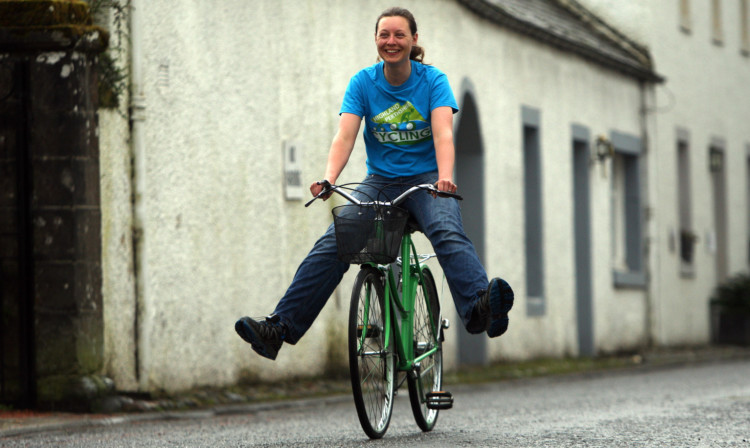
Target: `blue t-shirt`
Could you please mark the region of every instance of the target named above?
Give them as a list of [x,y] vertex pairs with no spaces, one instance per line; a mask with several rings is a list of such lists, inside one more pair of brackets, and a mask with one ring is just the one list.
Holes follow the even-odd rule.
[[409,79],[401,86],[392,86],[386,81],[383,70],[384,63],[380,62],[361,70],[352,77],[346,91],[340,113],[350,113],[364,118],[364,129],[363,134],[366,146],[368,174],[375,174],[387,177],[411,176],[438,170],[431,126],[431,111],[438,107],[449,106],[455,114],[459,109],[445,74],[438,69],[415,61],[411,61],[412,69]]

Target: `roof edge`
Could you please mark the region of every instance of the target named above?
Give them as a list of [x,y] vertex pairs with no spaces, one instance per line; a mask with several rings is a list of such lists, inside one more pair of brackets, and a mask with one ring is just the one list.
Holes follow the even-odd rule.
[[653,64],[649,51],[588,10],[575,0],[550,0],[572,14],[588,26],[601,37],[609,41],[638,62],[639,66],[628,64],[602,52],[595,48],[572,40],[531,23],[520,20],[502,8],[485,0],[459,0],[457,1],[478,15],[490,21],[564,50],[570,51],[596,63],[644,81],[660,83],[666,80],[653,70]]

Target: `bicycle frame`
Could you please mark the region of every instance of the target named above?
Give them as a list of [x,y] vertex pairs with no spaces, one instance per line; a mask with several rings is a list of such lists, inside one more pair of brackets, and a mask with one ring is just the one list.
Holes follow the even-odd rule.
[[[410,234],[406,233],[402,236],[401,247],[401,279],[402,293],[398,293],[398,280],[393,269],[387,267],[377,266],[385,276],[385,312],[387,319],[385,323],[386,339],[386,347],[394,347],[398,356],[397,370],[410,372],[425,358],[437,352],[437,346],[415,358],[413,342],[415,302],[417,290],[423,283],[422,265],[420,261]],[[432,310],[428,307],[430,322],[434,325]],[[433,328],[433,334],[437,334],[437,328]],[[393,334],[394,341],[389,340]]]
[[[402,291],[399,296],[398,289],[399,281],[390,267],[366,262],[383,273],[385,280],[385,296],[384,305],[386,318],[385,327],[385,347],[395,347],[398,358],[397,371],[414,372],[421,382],[418,370],[421,361],[437,352],[439,344],[415,358],[415,352],[413,343],[414,335],[415,298],[417,293],[417,288],[424,284],[423,271],[424,267],[421,263],[410,233],[406,231],[402,237],[400,249],[401,259],[401,283]],[[365,205],[375,203],[388,206],[396,206],[406,199],[409,195],[419,190],[426,190],[436,195],[463,199],[460,195],[437,190],[434,185],[426,184],[412,186],[392,201],[379,201],[365,202],[357,199],[338,186],[330,184],[327,180],[318,183],[326,188],[304,205],[307,206],[322,196],[335,192],[354,204]],[[426,306],[433,336],[440,337],[438,332],[440,323],[435,321],[431,307]],[[360,346],[362,346],[369,328],[369,323],[365,323],[360,339]],[[366,308],[370,308],[368,295]],[[369,315],[368,309],[364,315]]]

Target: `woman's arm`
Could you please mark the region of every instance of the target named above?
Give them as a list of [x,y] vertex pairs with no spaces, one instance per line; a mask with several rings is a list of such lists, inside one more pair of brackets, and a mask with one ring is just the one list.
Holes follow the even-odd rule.
[[[332,184],[334,184],[346,165],[353,149],[360,126],[361,121],[361,117],[348,113],[342,113],[340,118],[338,130],[332,142],[329,152],[325,174],[323,179],[327,180]],[[315,182],[310,186],[310,190],[314,197],[322,191],[323,187]]]
[[455,158],[455,151],[453,137],[453,112],[452,107],[439,107],[431,111],[431,123],[435,147],[439,178],[436,185],[439,190],[451,192],[455,192],[457,188],[453,181],[453,174]]

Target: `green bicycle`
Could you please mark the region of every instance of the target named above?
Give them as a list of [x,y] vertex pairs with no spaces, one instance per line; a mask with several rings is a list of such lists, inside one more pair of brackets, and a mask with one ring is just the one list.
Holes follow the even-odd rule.
[[453,396],[442,388],[442,344],[449,321],[441,318],[437,289],[433,275],[425,262],[435,254],[418,254],[411,236],[419,228],[406,211],[397,206],[416,191],[426,190],[433,194],[461,199],[459,195],[438,191],[433,184],[414,185],[392,201],[360,201],[345,191],[346,187],[325,183],[323,191],[305,205],[334,191],[351,203],[333,208],[339,259],[362,266],[353,285],[348,326],[348,348],[352,391],[360,423],[365,433],[374,440],[383,437],[390,423],[396,391],[407,381],[412,411],[419,429],[426,432],[434,428],[440,410],[452,408]]

